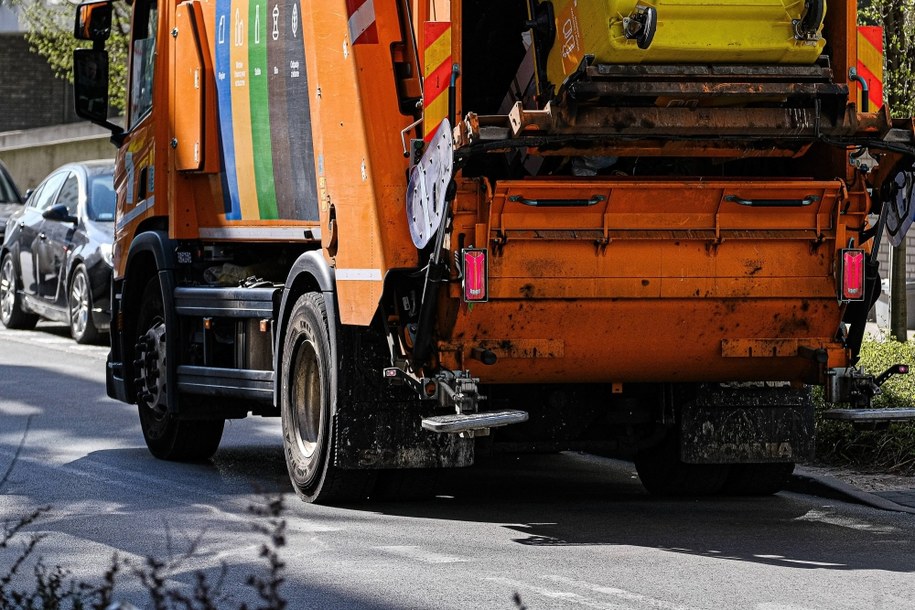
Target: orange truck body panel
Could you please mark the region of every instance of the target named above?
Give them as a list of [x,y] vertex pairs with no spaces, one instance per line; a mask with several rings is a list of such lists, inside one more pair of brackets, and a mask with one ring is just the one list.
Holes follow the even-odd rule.
[[[501,181],[495,192],[483,233],[493,247],[489,273],[490,303],[462,306],[450,335],[440,345],[446,365],[457,370],[469,367],[472,347],[483,346],[500,356],[496,364],[485,368],[486,379],[503,382],[534,377],[555,382],[572,377],[580,380],[626,382],[717,379],[818,381],[818,368],[798,355],[798,346],[829,350],[832,364],[841,365],[847,357],[835,334],[843,309],[836,299],[834,257],[847,239],[847,226],[864,222],[864,197],[849,198],[841,182],[800,180],[649,181],[625,178],[601,181]],[[725,200],[736,193],[742,198],[767,197],[782,198],[814,196],[817,202],[790,214],[779,208],[753,209]],[[602,202],[591,207],[530,209],[512,197],[535,199],[559,197],[602,198]],[[475,216],[456,214],[456,234],[478,235]]]

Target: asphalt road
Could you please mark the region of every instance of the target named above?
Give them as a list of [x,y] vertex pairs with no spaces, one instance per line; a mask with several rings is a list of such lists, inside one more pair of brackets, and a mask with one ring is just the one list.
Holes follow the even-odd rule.
[[[190,593],[198,571],[215,585],[225,565],[219,609],[258,601],[246,577],[268,575],[266,560],[258,554],[267,537],[252,528],[269,524],[249,511],[277,497],[284,501],[285,545],[280,552],[285,580],[279,590],[291,608],[554,609],[718,610],[895,609],[915,608],[915,516],[788,492],[764,499],[658,500],[645,494],[630,464],[581,454],[509,457],[445,475],[440,496],[428,501],[375,503],[345,507],[322,507],[303,504],[290,491],[282,455],[278,421],[258,418],[230,422],[218,453],[210,463],[189,465],[156,461],[145,449],[134,408],[107,399],[104,387],[105,348],[76,346],[62,327],[42,325],[33,333],[0,329],[0,514],[7,526],[41,506],[51,507],[0,555],[1,579],[30,535],[44,534],[35,551],[48,566],[61,565],[76,579],[99,583],[114,554],[138,567],[150,556],[166,563],[166,587]],[[151,608],[141,583],[126,569],[117,576],[116,598]],[[15,582],[24,586],[32,574],[27,570]]]

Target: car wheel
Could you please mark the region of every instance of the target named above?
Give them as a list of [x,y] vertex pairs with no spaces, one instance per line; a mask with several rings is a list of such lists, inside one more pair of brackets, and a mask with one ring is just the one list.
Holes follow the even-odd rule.
[[18,291],[20,284],[11,254],[7,254],[0,264],[0,321],[9,329],[29,329],[34,328],[39,318],[37,315],[25,312],[22,308],[21,297]]
[[145,288],[138,317],[137,334],[136,371],[137,401],[142,431],[150,453],[159,459],[175,461],[199,461],[208,459],[216,452],[224,430],[225,419],[183,420],[167,410],[168,392],[175,391],[174,380],[169,380],[166,358],[166,348],[167,334],[160,286],[157,278],[152,278]]
[[71,281],[68,302],[71,337],[79,344],[95,343],[100,335],[92,319],[92,302],[91,289],[86,268],[82,263],[76,267]]

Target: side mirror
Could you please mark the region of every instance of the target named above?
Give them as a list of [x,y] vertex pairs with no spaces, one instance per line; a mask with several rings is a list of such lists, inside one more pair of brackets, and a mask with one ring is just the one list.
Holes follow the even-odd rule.
[[114,135],[122,133],[122,128],[108,121],[109,101],[109,73],[108,54],[106,50],[86,49],[75,49],[73,58],[74,80],[75,110],[78,116],[111,130]]
[[64,204],[57,204],[44,211],[42,217],[48,220],[63,222],[77,223],[78,219],[76,216],[70,215],[66,205]]
[[74,28],[74,37],[80,40],[87,40],[100,43],[106,41],[110,36],[112,20],[112,3],[108,0],[103,0],[82,3],[77,6]]

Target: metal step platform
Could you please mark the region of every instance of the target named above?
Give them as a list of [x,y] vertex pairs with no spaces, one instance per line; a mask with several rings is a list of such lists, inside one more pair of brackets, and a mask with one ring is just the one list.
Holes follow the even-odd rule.
[[493,428],[528,421],[528,412],[516,410],[501,410],[503,411],[482,412],[467,414],[456,414],[436,416],[423,418],[421,424],[424,429],[439,433],[458,433]]

